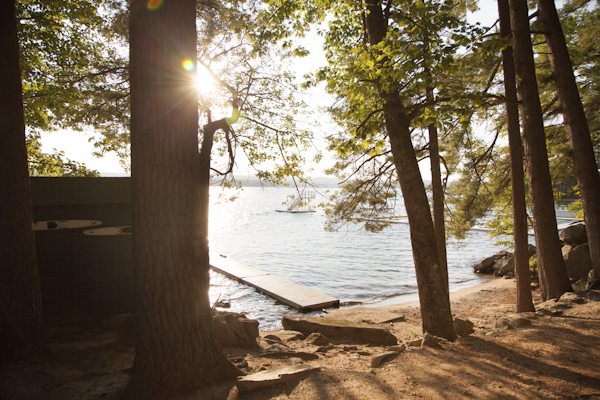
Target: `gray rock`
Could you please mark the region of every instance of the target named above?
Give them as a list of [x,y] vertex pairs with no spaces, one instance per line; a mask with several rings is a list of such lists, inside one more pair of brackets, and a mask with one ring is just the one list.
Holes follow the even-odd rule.
[[306,361],[314,360],[319,359],[319,355],[314,353],[303,352],[299,352],[288,349],[285,351],[271,351],[263,353],[262,356],[264,358],[273,358],[278,359],[295,358],[299,358]]
[[406,348],[406,345],[402,344],[403,345],[397,345],[388,347],[386,350],[386,352],[393,351],[399,353],[403,352]]
[[230,302],[226,301],[219,301],[216,305],[216,307],[223,308],[231,308],[231,306]]
[[440,344],[444,340],[428,333],[426,333],[423,338],[422,341],[421,347],[425,347],[424,346],[433,348],[437,348],[441,347]]
[[588,242],[586,227],[584,223],[577,223],[579,224],[572,225],[563,230],[559,233],[559,237],[567,244],[577,246]]
[[311,333],[305,340],[306,343],[319,346],[324,346],[329,344],[329,340],[322,334],[317,332],[313,333]]
[[467,336],[474,332],[474,324],[470,321],[457,318],[453,321],[454,329],[458,336],[462,337]]
[[574,283],[572,283],[573,290],[578,292],[586,290],[588,282],[586,279],[580,279]]
[[376,368],[380,367],[383,362],[392,358],[397,357],[399,353],[394,351],[386,351],[386,352],[375,355],[371,360],[371,366],[372,368]]
[[490,274],[493,272],[492,268],[496,262],[511,253],[505,251],[501,251],[495,255],[484,259],[480,261],[472,266],[474,272],[479,273],[486,274]]
[[514,256],[506,251],[507,255],[496,262],[492,267],[492,271],[494,276],[501,276],[505,275],[508,271],[514,271],[515,265]]
[[536,309],[541,313],[549,315],[552,314],[556,314],[562,310],[572,307],[564,303],[558,303],[556,299],[551,299],[544,302],[540,303],[536,305]]
[[303,352],[297,352],[292,350],[283,343],[275,343],[264,350],[262,357],[269,358],[299,358],[303,360],[314,360],[319,358],[318,354]]
[[511,325],[510,324],[510,319],[505,317],[504,317],[497,320],[495,326],[496,329],[513,329]]
[[339,323],[336,321],[321,317],[298,317],[284,316],[282,319],[282,325],[287,330],[294,330],[302,332],[305,336],[316,332],[324,335],[330,339],[338,337],[352,340],[357,343],[388,346],[397,344],[397,338],[388,330],[381,328],[371,327],[367,327],[357,324]]
[[331,345],[325,345],[327,346],[322,346],[318,348],[317,348],[316,352],[319,353],[325,353],[336,348],[335,346]]
[[498,329],[513,329],[522,328],[528,326],[532,324],[530,319],[519,317],[513,317],[511,318],[507,317],[503,317],[498,319],[495,326]]
[[254,374],[241,377],[238,378],[236,386],[240,392],[247,392],[268,386],[289,381],[295,378],[298,378],[320,369],[318,366],[315,366],[300,364],[287,366],[259,372]]
[[502,250],[496,254],[495,257],[497,257],[497,259],[499,259],[512,255],[512,253],[505,250]]
[[499,269],[498,271],[498,275],[500,276],[504,276],[508,274],[513,274],[514,276],[515,264],[515,259],[513,255],[502,260],[503,264]]
[[558,300],[558,302],[566,304],[580,304],[585,302],[585,299],[577,294],[572,292],[565,292]]
[[490,257],[480,261],[472,266],[474,272],[477,273],[487,274],[491,272],[492,267],[495,263],[497,261],[494,257]]
[[240,347],[257,346],[257,339],[259,336],[259,323],[255,320],[245,318],[245,314],[220,311],[215,311],[213,315],[213,325],[215,332],[215,336],[220,345],[224,347]]
[[[301,332],[289,330],[281,330],[277,331],[270,331],[260,332],[260,336],[264,338],[270,338],[271,336],[275,336],[279,339],[278,341],[286,342],[291,341],[304,340],[305,336]],[[270,339],[273,340],[273,338]]]
[[568,245],[563,246],[562,252],[568,277],[576,280],[583,279],[587,279],[589,272],[592,268],[591,258],[588,244],[583,244],[575,247]]
[[265,351],[267,353],[286,352],[290,350],[291,349],[282,343],[275,343],[266,348]]
[[265,339],[275,342],[282,342],[282,339],[276,335],[274,334],[268,334],[266,335],[261,335],[262,338]]

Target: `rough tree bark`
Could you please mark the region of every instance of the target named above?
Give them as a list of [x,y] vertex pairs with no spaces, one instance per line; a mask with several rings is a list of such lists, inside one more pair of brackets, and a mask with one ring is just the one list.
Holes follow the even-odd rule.
[[212,381],[239,375],[239,371],[227,360],[214,336],[208,293],[209,287],[209,261],[206,229],[203,225],[201,210],[208,207],[208,203],[201,201],[201,169],[198,148],[198,103],[192,74],[182,66],[195,66],[196,55],[195,0],[190,0],[164,1],[158,9],[147,7],[147,2],[132,1],[130,7],[131,146],[132,170],[133,252],[136,296],[136,352],[131,379],[122,396],[126,399],[161,398],[192,390]]
[[[435,232],[427,197],[412,143],[410,131],[411,117],[402,102],[399,94],[393,82],[388,82],[389,90],[379,90],[384,102],[384,112],[385,124],[388,135],[409,221],[412,247],[419,293],[423,331],[451,340],[456,339],[451,312],[448,289],[440,263]],[[387,24],[379,1],[367,1],[366,28],[370,45],[374,45],[382,41],[386,34]]]
[[31,193],[28,170],[22,97],[21,73],[19,63],[19,48],[17,36],[17,23],[15,15],[15,1],[0,1],[0,83],[0,164],[2,172],[2,182],[0,189],[0,363],[19,360],[33,356],[47,356],[47,350],[43,341],[43,327],[40,286],[37,264],[35,241],[32,225]]
[[543,24],[546,43],[550,52],[550,58],[553,77],[557,87],[558,97],[573,156],[574,168],[582,199],[584,216],[592,262],[596,275],[600,277],[600,177],[594,155],[593,146],[588,125],[575,78],[573,72],[573,68],[559,18],[553,0],[538,0],[539,16]]
[[[513,214],[513,225],[515,268],[515,272],[517,283],[517,312],[531,312],[535,311],[532,299],[531,288],[531,277],[529,267],[527,221],[527,216],[523,164],[523,151],[520,130],[518,102],[516,87],[516,78],[512,46],[507,46],[502,52],[502,61],[503,65],[508,137],[509,141],[510,164]],[[510,11],[508,0],[498,0],[498,5],[501,37],[506,38],[511,38]]]
[[525,149],[525,157],[529,183],[529,191],[532,205],[533,223],[537,249],[537,262],[541,288],[544,300],[560,297],[565,291],[572,291],[567,275],[561,251],[556,222],[552,184],[549,170],[542,111],[540,105],[530,33],[527,0],[509,0],[511,20],[511,24],[515,37],[514,54],[515,68],[517,76],[517,85],[521,100],[521,112],[524,128],[523,140]]

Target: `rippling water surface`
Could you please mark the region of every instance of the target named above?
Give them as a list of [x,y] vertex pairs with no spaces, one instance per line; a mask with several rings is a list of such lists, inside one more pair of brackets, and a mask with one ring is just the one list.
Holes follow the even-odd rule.
[[[274,210],[286,208],[281,204],[295,191],[290,188],[252,188],[243,189],[235,202],[218,201],[218,193],[233,194],[233,189],[211,188],[211,201],[209,235],[211,253],[219,254],[337,298],[344,302],[360,302],[377,305],[402,302],[406,294],[415,293],[417,289],[408,225],[395,224],[379,233],[370,233],[361,229],[360,225],[351,225],[337,232],[324,231],[325,216],[320,209],[315,213],[299,214],[279,213]],[[282,314],[296,314],[296,311],[247,287],[217,273],[211,272],[210,302],[219,298],[230,302],[232,311],[243,312],[250,318],[259,319],[261,331],[279,327]],[[473,273],[470,265],[501,250],[486,232],[473,232],[464,242],[451,242],[448,246],[449,279],[451,291],[481,283],[485,279]],[[318,204],[322,200],[318,193],[315,200]]]

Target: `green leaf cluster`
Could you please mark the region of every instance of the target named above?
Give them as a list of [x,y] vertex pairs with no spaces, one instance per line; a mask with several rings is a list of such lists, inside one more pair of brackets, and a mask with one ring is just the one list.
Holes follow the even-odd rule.
[[[384,100],[380,94],[393,92],[399,95],[413,133],[413,144],[419,159],[427,156],[428,142],[424,135],[427,125],[434,124],[449,136],[454,132],[464,133],[470,125],[472,110],[477,101],[483,103],[482,97],[462,73],[466,59],[484,32],[478,25],[469,25],[463,18],[464,5],[453,0],[383,2],[387,24],[385,38],[372,45],[364,24],[369,12],[362,1],[328,2],[328,29],[323,31],[328,66],[317,71],[306,84],[315,85],[324,81],[327,92],[337,97],[337,102],[328,109],[341,131],[328,137],[329,149],[335,152],[339,160],[329,172],[346,181],[340,192],[331,198],[332,203],[326,208],[329,229],[338,228],[343,221],[367,220],[365,227],[370,230],[380,229],[385,224],[375,227],[373,216],[380,215],[381,204],[397,196],[395,170],[383,117]],[[448,162],[454,157],[452,148],[448,147]],[[436,94],[432,100],[427,97],[428,88]]]
[[[39,142],[39,132],[70,127],[78,130],[85,126],[92,126],[103,135],[102,151],[119,149],[118,141],[128,141],[127,131],[129,118],[128,91],[128,69],[125,59],[110,38],[114,36],[109,25],[110,17],[121,4],[111,0],[98,1],[84,0],[45,0],[39,1],[26,0],[17,2],[18,34],[20,46],[25,121],[32,142]],[[39,154],[29,153],[32,162]]]
[[232,126],[233,134],[230,138],[225,132],[219,132],[215,135],[216,157],[213,164],[228,164],[214,166],[215,175],[223,177],[225,183],[229,180],[236,152],[244,153],[258,178],[277,184],[284,184],[288,176],[303,181],[308,180],[304,166],[313,135],[308,121],[309,111],[299,96],[300,92],[293,70],[293,59],[307,55],[306,49],[294,45],[284,36],[264,33],[273,29],[272,12],[258,2],[241,2],[224,3],[208,12],[204,6],[198,5],[199,25],[199,35],[198,58],[201,68],[205,68],[216,84],[217,89],[209,93],[200,92],[201,125],[217,119],[223,114],[228,112],[226,105],[233,101],[237,102],[241,114],[237,123]]
[[[508,165],[508,148],[506,144],[506,119],[504,105],[500,102],[486,101],[477,114],[481,121],[485,121],[501,140],[495,141],[493,148],[489,149],[481,144],[473,146],[474,142],[462,147],[461,166],[458,181],[449,189],[448,203],[453,212],[449,228],[458,237],[464,237],[465,232],[479,220],[487,220],[493,237],[512,234],[512,213],[509,170]],[[596,148],[599,142],[598,109],[598,87],[600,66],[598,57],[599,11],[598,4],[583,0],[566,2],[559,12],[582,99]],[[566,194],[576,192],[571,151],[560,112],[556,90],[552,77],[548,50],[536,20],[533,20],[532,29],[535,33],[532,38],[534,48],[539,91],[545,120],[548,155],[556,202],[560,204]],[[493,67],[494,62],[483,62],[478,65],[486,65],[489,77],[489,92],[501,99],[503,94],[501,69]],[[496,36],[488,36],[480,48],[487,48],[486,55],[490,60],[499,59],[499,53],[504,45]],[[580,201],[576,201],[568,206],[582,218]],[[512,240],[500,240],[497,244],[512,245]],[[473,73],[480,74],[474,68]]]

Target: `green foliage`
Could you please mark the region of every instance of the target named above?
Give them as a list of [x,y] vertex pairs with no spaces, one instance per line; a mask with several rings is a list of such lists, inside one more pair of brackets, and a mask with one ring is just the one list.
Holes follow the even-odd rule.
[[[44,156],[39,150],[39,133],[60,128],[80,129],[85,126],[92,126],[103,136],[97,144],[101,152],[115,150],[123,157],[127,155],[120,143],[128,143],[129,106],[128,101],[128,70],[125,58],[121,56],[119,50],[110,39],[113,35],[108,24],[112,10],[120,6],[119,2],[108,0],[100,2],[88,0],[51,0],[35,1],[28,0],[17,2],[18,33],[20,46],[25,120],[31,143],[29,157],[31,162],[47,165],[51,160],[55,165],[65,158],[59,153]],[[64,170],[71,174],[86,168],[67,159]],[[56,170],[41,169],[35,173],[56,175]]]
[[[583,210],[583,206],[581,198],[578,198],[578,199],[570,203],[567,207],[568,211],[574,213],[575,218],[582,219],[584,218]],[[576,186],[576,192],[578,197],[580,196],[580,192],[579,191],[578,186]]]
[[[452,220],[448,225],[451,232],[460,238],[476,221],[485,217],[487,211],[496,216],[488,222],[493,237],[512,234],[512,212],[508,170],[508,147],[497,146],[487,157],[481,157],[477,154],[483,154],[481,145],[472,146],[463,141],[459,147],[461,166],[457,183],[450,188],[448,202],[453,210]],[[579,0],[566,3],[560,12],[571,56],[594,143],[599,143],[598,108],[598,89],[599,75],[598,40],[600,21],[599,7],[596,2],[592,8],[590,1]],[[542,33],[537,33],[533,38],[540,98],[544,112],[550,172],[555,189],[555,200],[560,203],[561,192],[573,192],[568,186],[573,185],[574,179],[572,156],[557,99],[555,86],[551,76],[549,55]],[[486,122],[504,138],[506,117],[503,104],[491,102],[485,102],[476,115]],[[504,44],[491,35],[478,49],[487,49],[481,62],[471,62],[492,71],[493,58],[497,59]],[[496,74],[496,78],[488,82],[490,92],[502,96],[502,74]],[[579,200],[569,205],[569,210],[578,212],[576,216],[582,217]],[[473,78],[482,74],[476,69],[472,69]],[[497,242],[503,245],[512,245],[512,240]]]
[[391,219],[397,217],[396,201],[400,194],[392,163],[389,159],[386,164],[380,166],[381,170],[371,174],[367,173],[363,170],[359,171],[349,180],[341,185],[341,189],[330,196],[329,202],[323,205],[327,219],[325,229],[331,231],[337,230],[343,225],[347,223],[363,224],[364,229],[371,232],[378,232],[391,224]]
[[[97,156],[113,150],[127,163],[129,155],[129,114],[128,21],[127,2],[116,0],[93,1],[89,0],[45,0],[40,2],[24,1],[17,4],[20,24],[19,38],[21,45],[26,126],[41,131],[70,127],[77,130],[90,125],[96,131],[95,142]],[[279,183],[287,176],[304,177],[301,169],[311,137],[310,131],[303,122],[304,104],[295,98],[297,88],[289,66],[291,57],[306,56],[306,49],[296,48],[280,34],[274,34],[273,14],[259,1],[197,2],[198,59],[210,72],[218,87],[213,93],[204,93],[200,101],[205,123],[227,110],[223,105],[234,99],[238,100],[242,114],[232,139],[221,133],[216,136],[217,152],[233,162],[228,154],[238,148],[247,154],[253,166],[267,165],[256,175]],[[29,158],[40,157],[39,153],[31,154]],[[274,14],[283,12],[282,8]]]
[[219,132],[215,135],[216,157],[213,161],[215,175],[224,175],[223,182],[229,181],[236,150],[246,155],[258,178],[278,184],[284,184],[287,177],[292,177],[301,181],[307,180],[303,167],[311,143],[312,133],[306,120],[308,113],[305,105],[297,96],[299,90],[291,66],[293,58],[305,55],[306,51],[276,37],[267,40],[264,31],[271,28],[271,23],[267,24],[270,13],[252,2],[222,3],[209,11],[199,4],[199,43],[198,56],[199,66],[216,85],[214,91],[200,89],[201,122],[205,124],[227,112],[225,105],[232,101],[236,101],[241,112],[238,122],[232,126],[232,133]]
[[534,255],[530,257],[529,262],[529,269],[531,274],[532,280],[537,281],[535,280],[539,280],[537,264],[537,255],[534,254]]
[[[466,53],[470,52],[476,40],[483,32],[479,27],[467,24],[457,11],[464,5],[457,2],[432,0],[415,2],[405,1],[384,3],[387,22],[385,38],[372,46],[364,22],[368,12],[363,3],[354,1],[328,3],[328,29],[323,32],[328,66],[319,70],[308,79],[307,86],[325,82],[327,91],[339,100],[328,110],[342,131],[328,137],[330,150],[335,152],[339,160],[329,172],[346,181],[339,193],[334,195],[326,209],[328,220],[327,229],[336,229],[344,222],[364,221],[366,229],[375,231],[387,226],[380,218],[389,216],[386,204],[397,195],[395,170],[382,113],[385,101],[379,93],[392,92],[399,94],[413,132],[413,141],[418,158],[425,157],[428,149],[424,131],[427,125],[434,123],[446,134],[464,132],[469,126],[474,102],[481,101],[481,96],[473,90],[474,86],[458,72]],[[437,93],[435,100],[428,100],[426,92],[429,87]],[[454,161],[453,148],[447,148],[448,161]]]
[[450,234],[459,239],[464,239],[468,230],[479,220],[485,217],[488,212],[493,208],[502,213],[510,212],[511,207],[510,188],[510,181],[508,157],[506,148],[499,148],[494,141],[489,145],[480,139],[467,135],[461,143],[460,164],[457,169],[459,178],[449,186],[447,194],[447,202],[452,211],[449,215],[447,222],[447,228]]
[[[114,102],[116,93],[122,94],[122,80],[126,78],[126,66],[113,47],[109,45],[107,38],[104,34],[107,30],[105,18],[98,10],[99,2],[88,0],[45,0],[43,1],[25,1],[17,2],[17,17],[20,23],[18,32],[21,51],[21,63],[26,125],[32,128],[45,130],[68,127],[76,128],[82,125],[92,125],[98,121],[114,120],[128,109],[120,110],[120,104]],[[107,0],[101,4],[107,5],[113,4]]]
[[600,5],[596,2],[585,0],[573,0],[565,3],[560,13],[562,18],[564,31],[579,87],[580,94],[585,110],[592,138],[597,148],[600,140],[600,46],[598,39],[600,35]]

